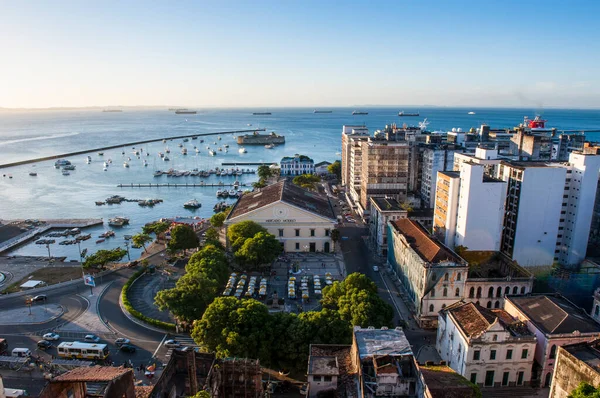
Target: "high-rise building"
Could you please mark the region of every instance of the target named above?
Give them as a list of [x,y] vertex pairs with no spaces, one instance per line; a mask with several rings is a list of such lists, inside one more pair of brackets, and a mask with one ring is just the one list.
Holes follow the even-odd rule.
[[433,208],[435,205],[435,196],[437,185],[437,171],[443,171],[452,170],[454,162],[454,153],[458,150],[454,145],[424,144],[422,148],[421,175],[420,184],[420,192],[424,207]]
[[341,171],[342,185],[346,187],[347,196],[355,203],[359,201],[360,197],[360,179],[362,168],[361,145],[361,141],[366,141],[369,137],[369,130],[364,126],[343,126],[342,135],[342,152]]

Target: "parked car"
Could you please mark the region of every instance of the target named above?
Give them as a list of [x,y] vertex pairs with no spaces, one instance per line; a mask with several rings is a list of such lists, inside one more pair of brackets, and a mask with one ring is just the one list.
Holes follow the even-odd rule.
[[119,348],[120,347],[124,345],[130,344],[130,340],[126,338],[119,338],[115,340],[115,346],[116,344]]
[[173,339],[165,341],[164,345],[169,348],[181,347],[181,343],[175,340],[171,340]]
[[47,333],[42,336],[44,340],[51,341],[55,341],[60,339],[60,335],[56,333]]
[[127,353],[135,353],[136,349],[136,347],[132,345],[128,344],[124,344],[119,347],[120,351]]
[[378,272],[379,270],[378,266],[376,265],[373,266],[373,271]]
[[84,337],[84,341],[87,342],[98,343],[100,340],[101,339],[97,336],[93,334],[89,334]]
[[37,347],[44,350],[52,347],[52,343],[49,341],[45,340],[41,340],[37,342]]
[[47,300],[47,296],[45,295],[37,295],[32,298],[33,303],[34,302],[42,301],[46,301]]

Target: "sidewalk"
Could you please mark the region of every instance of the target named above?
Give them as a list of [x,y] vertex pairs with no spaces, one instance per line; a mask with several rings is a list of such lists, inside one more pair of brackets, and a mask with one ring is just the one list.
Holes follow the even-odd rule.
[[44,304],[33,304],[30,309],[26,306],[10,309],[0,311],[0,325],[22,325],[46,323],[59,317],[65,312],[61,305],[53,304],[46,305]]
[[87,309],[82,315],[66,324],[58,327],[56,330],[60,335],[62,332],[91,333],[104,336],[109,335],[113,335],[116,333],[101,320],[98,314],[98,309],[99,299],[108,287],[114,282],[109,283],[95,288],[92,296],[87,292],[81,295],[90,303]]
[[400,317],[403,321],[407,322],[409,328],[413,330],[420,330],[407,304],[401,296],[405,296],[404,292],[398,288],[395,282],[390,275],[386,266],[382,265],[380,268],[380,275],[386,288],[389,290],[391,299],[393,302],[394,306]]

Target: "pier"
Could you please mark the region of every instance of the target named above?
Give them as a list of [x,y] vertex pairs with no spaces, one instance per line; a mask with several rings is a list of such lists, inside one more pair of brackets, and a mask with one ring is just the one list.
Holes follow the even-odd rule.
[[236,185],[231,183],[225,184],[226,183],[215,184],[193,183],[137,183],[131,183],[127,184],[118,184],[117,187],[122,188],[151,188],[170,187],[174,188],[189,187],[218,187],[251,186],[244,183]]
[[219,132],[191,134],[167,137],[158,138],[139,141],[131,142],[108,146],[61,154],[37,158],[14,162],[4,164],[0,164],[0,168],[4,168],[21,165],[56,159],[85,154],[93,152],[99,152],[112,149],[116,149],[124,147],[162,141],[163,140],[183,139],[184,138],[201,137],[226,134],[231,134],[252,133],[258,131],[267,131],[263,128],[261,129],[239,130]]
[[275,162],[224,162],[220,164],[223,166],[258,166],[265,165],[269,166],[274,164],[276,165],[279,163]]

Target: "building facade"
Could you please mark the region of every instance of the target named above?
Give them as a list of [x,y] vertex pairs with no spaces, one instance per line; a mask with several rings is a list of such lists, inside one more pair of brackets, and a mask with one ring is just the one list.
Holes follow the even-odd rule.
[[285,251],[292,252],[333,252],[333,243],[331,239],[331,232],[335,227],[337,222],[331,205],[327,198],[296,186],[287,180],[283,180],[254,192],[242,195],[235,204],[224,222],[226,228],[241,221],[250,220],[256,222],[264,227],[280,241]]
[[431,208],[435,206],[438,172],[452,170],[454,166],[454,153],[458,150],[452,145],[433,145],[423,145],[421,172],[420,191],[424,206]]
[[329,174],[328,167],[329,166],[331,165],[331,162],[323,161],[314,165],[314,172],[319,175],[324,175]]
[[280,170],[282,176],[295,176],[305,174],[314,174],[315,170],[314,165],[314,161],[310,158],[308,156],[296,154],[294,157],[283,157],[280,163]]
[[531,373],[536,343],[536,336],[530,332],[524,324],[501,309],[490,310],[473,303],[457,302],[440,311],[436,343],[436,347],[442,359],[447,362],[448,366],[475,384],[486,387],[503,387],[528,385],[531,379]]
[[567,345],[558,348],[556,362],[553,373],[549,398],[568,398],[574,389],[578,387],[580,383],[584,382],[596,388],[600,388],[600,369],[598,365],[600,362],[600,340],[595,340],[590,342]]
[[387,225],[389,221],[394,221],[401,218],[406,218],[408,215],[408,211],[403,209],[396,199],[381,197],[370,197],[370,204],[369,236],[371,247],[376,251],[378,255],[386,256],[388,244],[387,239]]
[[455,247],[456,224],[457,218],[460,181],[460,173],[456,171],[447,171],[449,172],[439,171],[436,183],[437,185],[434,206],[433,232],[436,237],[445,243],[445,245],[452,248]]
[[[353,154],[353,150],[358,150],[360,153],[360,140],[369,138],[369,131],[367,127],[363,125],[344,125],[342,131],[341,174],[342,182],[341,180],[342,185],[347,187],[347,190],[350,190],[351,186],[355,185],[355,178],[352,174],[356,172],[355,167],[361,167],[361,163],[359,162],[355,164],[351,161]],[[357,188],[359,189],[360,185],[359,182]]]

